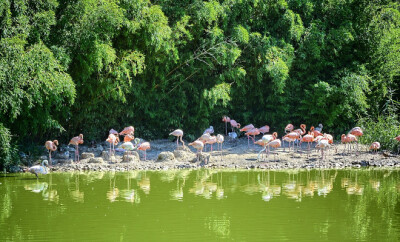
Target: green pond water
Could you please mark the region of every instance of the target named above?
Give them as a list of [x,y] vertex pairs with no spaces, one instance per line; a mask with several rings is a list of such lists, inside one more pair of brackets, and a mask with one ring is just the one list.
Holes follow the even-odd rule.
[[14,174],[0,175],[0,241],[38,240],[54,241],[58,240],[69,241],[75,240],[86,241],[207,241],[211,240],[260,241],[292,240],[297,241],[400,241],[400,170],[324,170],[302,171],[234,171],[202,170],[178,170],[157,172],[134,171],[122,173],[101,173],[97,172],[75,173],[53,173],[36,179],[33,174]]

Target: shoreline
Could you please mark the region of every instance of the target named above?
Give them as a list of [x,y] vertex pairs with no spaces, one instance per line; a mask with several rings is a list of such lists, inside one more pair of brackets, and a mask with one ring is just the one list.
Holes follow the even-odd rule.
[[[359,145],[359,155],[353,151],[350,153],[343,153],[344,144],[336,144],[326,152],[327,156],[322,161],[321,156],[321,152],[316,152],[313,147],[307,157],[308,152],[305,144],[296,152],[290,151],[289,153],[287,146],[279,148],[277,152],[273,151],[268,157],[264,156],[257,162],[257,156],[262,147],[251,144],[248,148],[247,138],[241,138],[224,142],[222,154],[218,151],[209,152],[209,144],[206,151],[199,155],[199,161],[197,161],[197,157],[194,149],[187,147],[176,147],[176,142],[169,140],[160,140],[150,141],[151,145],[151,149],[147,151],[148,160],[144,161],[144,154],[141,150],[139,155],[135,150],[129,154],[122,152],[118,152],[109,158],[105,142],[92,147],[80,146],[81,155],[81,159],[79,163],[74,163],[70,157],[73,153],[73,148],[65,146],[61,146],[59,151],[54,155],[53,164],[50,168],[50,172],[89,171],[118,171],[141,170],[197,169],[201,168],[212,169],[233,169],[237,170],[244,169],[280,170],[295,169],[340,169],[369,167],[390,168],[400,169],[400,156],[384,152],[372,153],[365,150],[369,147],[364,145]],[[40,159],[47,158],[43,155]]]

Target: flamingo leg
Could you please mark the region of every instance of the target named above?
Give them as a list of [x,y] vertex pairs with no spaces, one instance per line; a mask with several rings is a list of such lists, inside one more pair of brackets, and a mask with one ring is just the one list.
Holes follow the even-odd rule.
[[225,122],[226,126],[226,137],[227,135],[227,122]]
[[249,135],[247,135],[248,139],[248,149],[249,147]]
[[258,154],[257,161],[261,160],[260,159],[260,154],[267,149],[266,148],[265,146]]
[[145,162],[146,160],[146,149],[145,151]]

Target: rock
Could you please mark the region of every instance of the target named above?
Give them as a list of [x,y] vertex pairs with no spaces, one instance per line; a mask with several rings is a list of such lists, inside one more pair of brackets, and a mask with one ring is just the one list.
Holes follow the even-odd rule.
[[59,152],[56,156],[56,158],[63,159],[69,159],[69,153],[70,155],[69,151],[64,151],[66,152]]
[[211,155],[203,152],[203,153],[196,154],[198,155],[193,159],[189,162],[195,163],[198,162],[198,159],[200,163],[208,164],[210,160]]
[[109,160],[110,158],[109,153],[106,151],[102,151],[101,156],[104,160]]
[[158,156],[157,160],[155,161],[158,162],[162,162],[175,161],[175,157],[173,153],[171,152],[161,152]]
[[94,157],[89,159],[89,163],[104,163],[104,162],[103,158],[99,157]]
[[178,146],[175,151],[182,151],[191,152],[190,148],[187,146]]
[[126,152],[123,156],[122,162],[134,163],[139,161],[138,155],[137,152],[133,152],[137,154],[136,155],[134,154],[126,154]]
[[192,160],[197,156],[189,150],[190,151],[182,150],[178,150],[178,149],[173,152],[175,158],[181,161],[187,161]]
[[83,159],[94,158],[94,154],[92,153],[87,153],[85,152],[81,154],[80,158]]
[[47,160],[49,158],[46,156],[40,156],[40,158],[38,159],[43,160]]
[[100,152],[104,150],[104,148],[100,145],[98,145],[97,149],[96,147],[97,151],[101,151]]

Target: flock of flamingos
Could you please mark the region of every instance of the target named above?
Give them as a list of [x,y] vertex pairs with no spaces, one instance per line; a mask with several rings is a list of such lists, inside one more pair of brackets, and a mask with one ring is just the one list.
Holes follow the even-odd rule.
[[[289,152],[292,146],[295,151],[295,143],[297,143],[297,148],[303,142],[307,143],[308,151],[310,151],[311,143],[316,143],[315,148],[320,149],[322,158],[324,160],[324,150],[333,145],[333,136],[322,132],[323,125],[321,124],[315,129],[313,125],[307,133],[306,130],[306,124],[301,124],[299,129],[294,129],[293,124],[288,124],[285,128],[285,134],[282,138],[282,142],[278,137],[277,131],[271,134],[264,134],[269,132],[270,127],[266,125],[256,129],[251,123],[242,128],[240,124],[226,116],[221,119],[225,124],[225,135],[228,135],[227,129],[228,123],[231,125],[232,131],[229,136],[236,138],[235,128],[244,133],[248,138],[248,146],[251,138],[254,144],[264,147],[258,154],[258,161],[261,153],[265,151],[268,157],[271,147],[276,149],[281,146],[284,141],[288,142]],[[110,143],[110,147],[109,151],[110,157],[115,151],[114,147],[120,142],[119,136],[123,134],[124,138],[120,148],[127,151],[140,150],[144,151],[146,161],[146,150],[150,148],[150,142],[143,142],[139,139],[134,137],[134,127],[130,126],[119,132],[113,129],[109,130],[109,135],[106,141]],[[206,144],[210,144],[212,149],[212,145],[218,143],[218,150],[222,151],[222,144],[224,141],[224,136],[220,134],[213,136],[214,130],[212,125],[210,128],[206,129],[201,137],[188,144],[197,150],[197,155],[202,152]],[[349,131],[347,135],[341,134],[341,141],[345,146],[345,150],[347,144],[350,152],[350,144],[356,143],[358,148],[358,137],[362,137],[363,133],[361,127],[355,127]],[[47,174],[48,161],[44,160],[41,165],[33,166],[27,170],[37,176],[39,174]],[[75,145],[75,155],[74,160],[79,162],[79,144],[83,144],[83,134],[72,138],[68,145]],[[49,153],[49,159],[51,164],[51,152],[57,150],[58,141],[45,141],[45,146]],[[182,141],[183,133],[182,129],[177,129],[169,134],[177,137],[177,148],[179,145],[178,140],[185,146],[183,139]],[[373,142],[370,146],[370,150],[377,152],[380,147],[380,142]],[[262,138],[256,141],[255,136],[260,134],[262,133]],[[400,142],[400,135],[394,138]],[[199,154],[197,159],[199,160]]]

